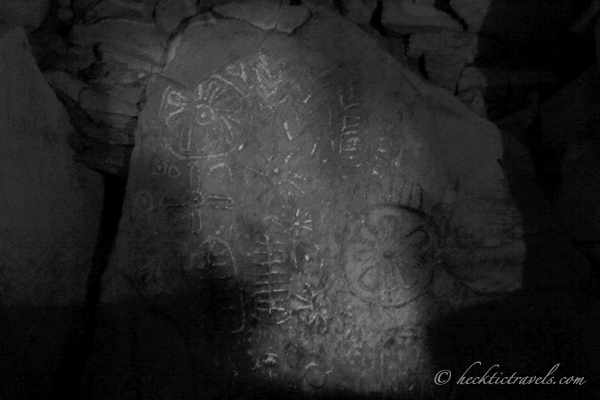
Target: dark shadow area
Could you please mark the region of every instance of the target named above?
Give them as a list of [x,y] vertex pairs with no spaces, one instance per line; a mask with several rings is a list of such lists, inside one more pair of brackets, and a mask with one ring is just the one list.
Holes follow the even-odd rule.
[[[591,279],[585,282],[578,281],[575,251],[571,237],[561,225],[553,208],[553,196],[561,185],[560,175],[564,145],[549,142],[541,128],[538,109],[537,116],[524,135],[519,137],[503,130],[504,156],[502,163],[508,187],[522,218],[526,251],[523,267],[523,289],[503,299],[480,305],[472,306],[442,318],[430,327],[430,345],[439,370],[450,370],[452,375],[445,399],[558,399],[597,398],[600,349],[594,339],[598,334],[597,316],[599,312],[598,282]],[[516,70],[529,68],[556,71],[557,81],[517,88],[508,94],[500,94],[492,87],[483,92],[488,114],[493,122],[513,113],[532,91],[539,91],[541,103],[564,85],[594,64],[594,40],[578,37],[569,32],[570,25],[588,6],[587,2],[565,9],[565,14],[553,21],[534,15],[522,23],[533,24],[530,38],[516,31],[506,37],[494,36],[504,26],[515,26],[509,3],[498,0],[491,3],[480,35],[503,42],[509,65],[495,65],[493,61],[477,58],[473,64],[484,72],[498,67]],[[510,377],[543,377],[545,384],[489,384],[456,384],[461,377]],[[560,385],[562,377],[582,377],[586,383]],[[480,41],[479,54],[489,53],[482,45],[485,41]],[[492,83],[498,77],[490,74],[485,78]],[[529,154],[523,156],[522,148]]]

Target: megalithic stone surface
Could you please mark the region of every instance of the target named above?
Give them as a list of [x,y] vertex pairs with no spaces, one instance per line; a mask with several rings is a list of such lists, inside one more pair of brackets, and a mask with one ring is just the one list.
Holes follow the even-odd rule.
[[86,276],[91,265],[101,215],[103,188],[101,175],[73,162],[74,152],[69,146],[73,129],[69,123],[69,117],[40,72],[31,53],[24,29],[19,27],[0,32],[0,168],[0,283],[0,306],[53,306],[83,303]]
[[50,8],[50,2],[47,0],[28,0],[16,1],[2,0],[0,3],[0,23],[12,26],[24,26],[27,30],[32,31],[39,27],[46,16]]
[[[470,112],[448,92],[426,85],[378,46],[366,33],[333,15],[314,7],[310,21],[292,35],[258,29],[253,23],[198,16],[174,42],[166,68],[151,79],[146,92],[147,103],[139,118],[121,224],[111,264],[104,277],[103,301],[109,316],[111,303],[124,313],[128,299],[142,302],[152,315],[166,316],[171,328],[145,320],[143,309],[123,318],[123,332],[135,332],[135,338],[114,347],[116,339],[108,334],[97,343],[99,351],[89,370],[102,367],[102,353],[115,365],[120,348],[127,368],[139,368],[122,381],[121,388],[135,386],[135,376],[150,374],[165,387],[177,387],[181,398],[193,398],[193,392],[215,397],[230,392],[289,388],[322,394],[342,389],[355,392],[409,393],[433,389],[424,337],[425,324],[436,316],[440,304],[459,305],[465,289],[453,277],[457,276],[479,292],[506,292],[520,288],[524,251],[519,217],[508,193],[498,161],[502,155],[500,132],[490,123]],[[154,361],[132,366],[128,355],[136,353],[136,358]],[[101,387],[110,387],[105,373]]]
[[387,29],[394,32],[402,34],[406,34],[418,32],[444,31],[448,30],[458,32],[462,31],[462,27],[460,23],[455,20],[449,15],[436,9],[432,1],[426,0],[422,1],[418,0],[387,0],[383,2],[382,21],[382,25]]
[[74,25],[70,35],[70,39],[76,46],[83,46],[94,45],[98,43],[103,43],[125,52],[131,53],[132,55],[149,59],[157,63],[161,62],[168,38],[167,34],[150,22],[124,19],[104,19],[96,23],[87,25],[80,24]]

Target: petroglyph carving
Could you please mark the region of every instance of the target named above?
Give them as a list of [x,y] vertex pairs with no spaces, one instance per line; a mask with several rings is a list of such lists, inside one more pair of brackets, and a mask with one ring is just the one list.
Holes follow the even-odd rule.
[[287,251],[287,246],[283,243],[275,241],[265,235],[256,243],[256,250],[253,255],[255,272],[254,292],[252,293],[255,314],[253,315],[258,319],[269,324],[281,324],[289,320],[288,306],[289,300],[289,296],[288,289],[290,280],[289,269],[289,261]]
[[140,190],[135,196],[134,203],[137,209],[145,213],[153,210],[154,206],[154,200],[152,194],[147,190]]
[[430,278],[431,234],[423,217],[408,209],[382,206],[373,209],[348,225],[342,255],[344,273],[351,290],[362,299],[385,306],[399,306],[405,304],[421,294]]
[[157,158],[152,161],[151,168],[151,174],[157,176],[167,176],[173,179],[177,179],[181,174],[181,168],[174,164],[169,164],[161,159]]
[[298,319],[306,325],[309,329],[313,330],[317,333],[323,335],[327,333],[329,328],[329,322],[331,318],[326,314],[328,314],[323,290],[319,291],[314,290],[310,284],[305,283],[302,291],[302,295],[296,294],[291,294],[290,304],[290,308],[293,314],[297,315]]
[[237,77],[247,84],[248,80],[248,73],[247,73],[245,64],[241,62],[238,63],[230,65],[226,68],[226,72],[231,75]]
[[203,204],[210,208],[221,210],[231,210],[233,207],[233,200],[229,197],[217,195],[208,195],[205,199]]
[[218,75],[214,75],[210,78],[199,84],[195,92],[180,90],[168,86],[163,95],[160,110],[160,117],[164,121],[163,136],[167,149],[175,156],[180,159],[194,159],[222,155],[232,150],[243,129],[246,113],[246,107],[243,92],[232,83]]
[[[258,57],[254,71],[255,71],[257,83],[257,89],[262,98],[268,104],[273,101],[273,97],[278,94],[280,86],[285,82],[280,73],[273,73],[269,65],[269,61],[266,55],[259,52]],[[278,105],[278,103],[273,105]]]
[[317,245],[304,242],[299,242],[296,246],[292,256],[296,270],[299,271],[309,273],[317,273],[321,271],[323,267],[323,258],[320,250]]
[[267,158],[264,166],[258,168],[248,167],[247,170],[253,174],[266,182],[268,186],[275,187],[279,192],[287,194],[288,196],[297,195],[304,195],[305,191],[304,187],[310,180],[309,175],[301,173],[301,169],[306,168],[306,156],[304,153],[304,146],[293,151],[283,155],[283,161],[280,157],[272,156]]
[[354,88],[351,84],[348,89],[348,93],[344,94],[342,89],[338,89],[338,105],[340,110],[341,128],[339,137],[336,138],[337,146],[335,142],[332,143],[333,149],[338,153],[342,159],[349,161],[354,161],[350,164],[356,167],[360,166],[359,158],[364,146],[360,137],[360,128],[362,121],[360,113],[359,103],[355,97]]
[[207,276],[213,279],[224,279],[235,278],[237,271],[233,255],[230,247],[228,243],[221,239],[216,237],[211,237],[203,243],[193,252],[190,264],[187,269],[190,270],[200,270],[206,272]]
[[182,226],[189,227],[188,232],[196,234],[201,231],[203,224],[202,208],[207,207],[216,210],[222,210],[227,211],[232,209],[234,203],[232,198],[221,195],[212,195],[204,196],[199,192],[194,192],[192,198],[184,198],[177,196],[163,196],[160,205],[161,208],[170,209],[192,209],[188,212],[181,212],[177,218],[182,221],[187,221],[184,225],[180,225],[180,230]]
[[203,224],[202,212],[200,208],[190,210],[178,205],[172,206],[162,206],[165,208],[172,208],[168,214],[169,221],[175,232],[178,232],[182,234],[188,234],[190,233],[197,234],[201,231]]
[[295,239],[304,237],[313,232],[313,219],[310,212],[302,210],[298,207],[296,200],[292,197],[276,193],[269,200],[267,206],[267,216],[262,219],[267,224],[272,231],[280,233],[286,237]]

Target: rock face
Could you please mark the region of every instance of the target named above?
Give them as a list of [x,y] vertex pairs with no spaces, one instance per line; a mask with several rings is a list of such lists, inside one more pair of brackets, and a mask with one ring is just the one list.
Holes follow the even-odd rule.
[[406,34],[417,32],[427,32],[448,30],[459,32],[463,30],[461,24],[447,14],[436,9],[434,5],[434,1],[428,0],[418,0],[414,1],[408,0],[388,0],[383,2],[382,20],[382,24],[385,28],[397,33]]
[[0,3],[0,23],[12,26],[23,26],[30,30],[35,30],[42,22],[46,16],[50,7],[49,0],[24,0],[20,1],[2,0]]
[[100,176],[75,163],[72,159],[74,153],[68,146],[69,134],[72,130],[66,113],[39,71],[29,51],[24,29],[18,28],[4,33],[0,38],[1,109],[0,118],[1,161],[0,196],[2,206],[0,214],[0,247],[2,251],[0,258],[4,263],[0,279],[2,304],[47,305],[59,305],[82,302],[86,276],[94,249],[101,208],[102,184]]
[[[115,398],[136,386],[136,377],[153,376],[140,391],[172,390],[169,397],[193,398],[198,392],[212,398],[240,392],[295,389],[324,394],[338,390],[407,394],[433,390],[424,340],[424,325],[437,314],[439,304],[459,305],[458,280],[479,292],[504,293],[520,288],[520,263],[525,253],[519,237],[519,218],[504,185],[498,160],[502,155],[500,134],[493,125],[470,112],[447,92],[427,85],[405,69],[360,30],[318,8],[310,11],[313,19],[289,36],[276,32],[268,7],[264,18],[252,11],[250,21],[242,22],[238,5],[216,11],[235,19],[193,18],[171,49],[166,69],[149,80],[132,155],[123,217],[111,264],[104,278],[103,304],[106,320],[122,313],[118,331],[134,334],[137,344],[107,334],[98,336],[98,355],[89,362],[89,371],[110,369],[103,362],[126,367],[132,375],[88,374],[87,386],[105,388],[104,397]],[[152,308],[150,321],[143,317]]]
[[431,82],[448,90],[454,94],[457,88],[457,83],[461,74],[467,64],[472,64],[476,56],[478,45],[478,39],[476,35],[466,33],[449,31],[442,33],[416,33],[411,35],[408,49],[407,56],[413,58],[417,58],[423,56],[425,61],[425,69]]

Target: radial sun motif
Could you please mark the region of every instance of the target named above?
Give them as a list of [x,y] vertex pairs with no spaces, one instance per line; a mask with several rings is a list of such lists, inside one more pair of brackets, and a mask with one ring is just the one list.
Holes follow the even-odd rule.
[[181,90],[168,86],[164,92],[160,110],[160,118],[164,122],[163,135],[167,149],[180,159],[201,158],[225,154],[232,150],[243,129],[246,112],[243,92],[234,84],[216,75],[198,85],[195,91]]
[[384,306],[397,306],[402,305],[413,299],[421,293],[428,281],[430,270],[428,263],[430,245],[430,234],[423,219],[411,210],[392,207],[377,207],[364,216],[349,224],[343,251],[343,264],[345,276],[352,291],[364,300],[376,302]]

